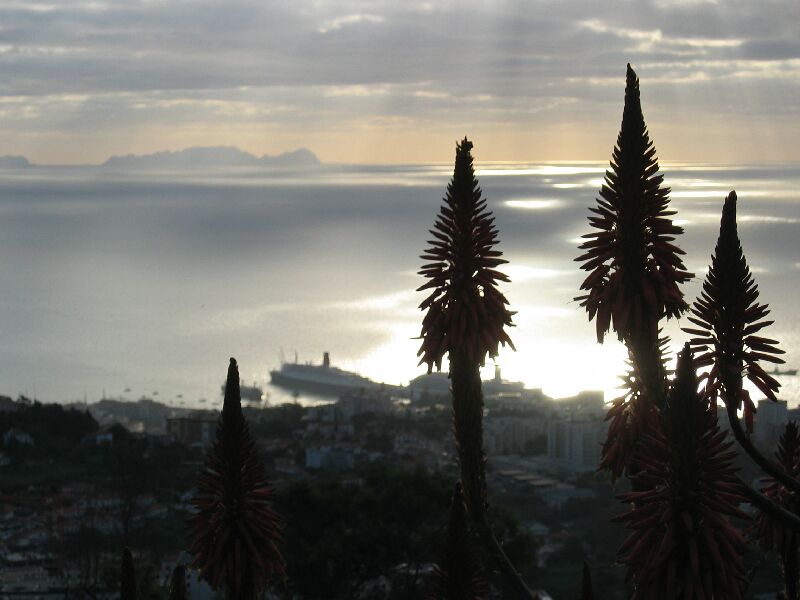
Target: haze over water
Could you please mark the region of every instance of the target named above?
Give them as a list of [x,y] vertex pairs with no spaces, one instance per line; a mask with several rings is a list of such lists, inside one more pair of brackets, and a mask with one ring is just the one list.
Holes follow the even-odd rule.
[[[244,380],[264,385],[281,358],[320,362],[323,351],[330,351],[333,363],[387,383],[405,383],[423,371],[416,359],[420,319],[420,259],[452,171],[452,165],[327,167],[307,171],[221,170],[217,172],[124,174],[86,167],[5,170],[0,173],[0,332],[0,394],[35,396],[46,402],[154,395],[158,401],[189,406],[217,406],[229,356],[237,357]],[[498,359],[505,378],[522,381],[558,398],[586,389],[604,389],[608,401],[624,368],[625,350],[611,337],[600,347],[582,309],[572,300],[583,277],[574,260],[579,236],[589,231],[586,218],[601,183],[606,164],[477,164],[477,174],[499,228],[500,248],[509,262],[504,270],[513,281],[502,288],[516,313],[512,336],[518,351],[503,350]],[[781,341],[789,368],[800,367],[800,165],[735,166],[661,164],[679,222],[686,231],[677,241],[696,280],[684,288],[689,302],[696,296],[716,242],[723,199],[732,188],[739,194],[739,232],[749,264],[776,323],[766,333]],[[800,377],[782,377],[782,397],[794,405],[800,402]],[[675,350],[688,338],[673,323],[668,328]],[[291,398],[269,387],[273,403]]]

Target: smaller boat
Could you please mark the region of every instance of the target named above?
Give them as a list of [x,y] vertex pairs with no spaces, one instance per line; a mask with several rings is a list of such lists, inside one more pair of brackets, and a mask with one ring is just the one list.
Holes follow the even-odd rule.
[[798,369],[786,369],[782,370],[776,366],[769,374],[777,376],[794,376],[798,374]]
[[[240,397],[243,402],[260,403],[264,398],[263,389],[254,383],[251,387],[240,382]],[[221,387],[222,394],[224,398],[226,385],[224,383]]]

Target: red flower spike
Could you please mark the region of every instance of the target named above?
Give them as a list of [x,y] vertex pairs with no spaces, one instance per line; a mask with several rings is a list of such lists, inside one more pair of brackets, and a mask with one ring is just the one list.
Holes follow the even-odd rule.
[[[605,420],[610,421],[606,439],[603,444],[598,470],[606,470],[611,476],[613,481],[628,470],[634,457],[635,449],[640,435],[658,426],[658,411],[655,405],[645,398],[642,382],[635,374],[633,353],[629,347],[628,371],[622,378],[623,395],[612,401],[612,407],[608,410]],[[667,374],[665,354],[669,341],[669,337],[661,336],[658,340],[658,359],[663,372]]]
[[[785,583],[784,596],[785,600],[798,600],[800,594],[800,535],[780,521],[776,521],[763,512],[759,512],[751,532],[757,540],[764,551],[777,549]],[[779,465],[791,476],[795,478],[800,477],[800,429],[795,421],[789,421],[786,426],[780,440],[775,456]],[[800,514],[800,495],[789,490],[773,478],[767,478],[761,492],[774,503],[796,514]]]
[[621,128],[605,180],[589,221],[595,232],[582,236],[587,240],[579,248],[585,252],[576,259],[588,273],[580,289],[587,293],[576,298],[587,310],[590,320],[596,318],[598,342],[602,342],[609,329],[613,328],[620,340],[627,340],[637,332],[649,333],[649,339],[655,339],[659,320],[663,317],[679,317],[688,307],[678,286],[691,278],[680,257],[684,252],[671,243],[683,230],[669,219],[675,213],[668,210],[668,188],[661,187],[663,176],[657,174],[659,169],[654,147],[649,137],[641,109],[638,77],[628,64],[624,108]]
[[421,358],[419,364],[427,364],[429,373],[434,365],[440,370],[443,356],[453,350],[464,353],[468,360],[483,364],[487,353],[492,357],[497,356],[499,344],[514,346],[503,327],[512,326],[512,312],[507,309],[508,302],[497,288],[497,281],[508,282],[509,278],[495,269],[508,261],[501,258],[502,253],[494,248],[497,244],[497,232],[475,177],[471,152],[473,145],[466,138],[457,145],[454,173],[434,228],[430,232],[433,237],[421,259],[430,261],[418,272],[429,280],[416,291],[433,290],[420,305],[420,309],[427,311],[423,320],[421,333],[422,343],[418,353]]
[[432,592],[429,600],[480,600],[488,597],[489,587],[475,549],[473,537],[470,533],[461,485],[456,483],[452,499],[446,536],[446,546],[441,563],[434,566],[432,578]]
[[582,236],[586,240],[579,248],[585,252],[576,259],[588,273],[580,288],[584,293],[576,298],[595,322],[598,342],[602,343],[610,328],[628,348],[632,369],[628,379],[635,384],[622,399],[618,399],[608,416],[613,419],[604,448],[600,467],[610,470],[613,478],[628,469],[637,438],[647,427],[651,413],[663,405],[667,386],[666,370],[663,365],[662,342],[658,336],[659,321],[664,317],[679,317],[688,307],[679,286],[691,278],[679,256],[684,253],[672,243],[683,230],[672,223],[667,188],[662,187],[663,180],[642,114],[638,78],[628,64],[624,108],[620,132],[600,195],[589,219],[593,232]]
[[438,370],[446,353],[449,359],[454,430],[464,498],[472,524],[487,554],[512,587],[527,598],[532,595],[495,537],[486,514],[488,506],[483,445],[483,396],[479,369],[487,356],[496,356],[500,344],[514,347],[504,328],[513,324],[507,300],[497,289],[497,283],[509,279],[495,268],[507,262],[501,258],[502,253],[494,248],[497,244],[497,232],[474,174],[471,143],[466,138],[457,144],[454,173],[433,229],[429,247],[421,258],[430,261],[418,272],[429,280],[417,290],[433,290],[419,306],[424,312],[421,333],[422,343],[418,353],[430,372],[435,364]]
[[710,403],[715,403],[718,391],[722,390],[722,399],[726,404],[731,403],[738,409],[744,404],[744,415],[748,433],[752,431],[752,415],[756,409],[748,394],[742,388],[743,374],[768,398],[774,401],[781,384],[760,366],[759,361],[783,364],[783,360],[777,356],[785,352],[777,347],[778,341],[755,335],[773,322],[764,319],[769,313],[768,305],[757,303],[759,292],[746,261],[738,236],[736,221],[736,194],[733,190],[727,197],[723,208],[719,236],[711,264],[700,295],[694,303],[688,318],[695,327],[682,329],[695,337],[690,341],[698,353],[696,363],[713,365],[705,385],[706,394]]
[[709,600],[719,598],[738,600],[742,598],[745,579],[742,556],[746,549],[746,542],[729,521],[729,517],[748,518],[737,507],[745,499],[739,495],[730,443],[718,428],[716,419],[706,398],[697,392],[697,381],[690,350],[688,343],[679,356],[676,375],[664,408],[660,411],[659,426],[641,436],[636,458],[639,469],[633,481],[635,491],[620,497],[631,504],[630,511],[618,518],[631,532],[619,552],[620,561],[628,566],[628,578],[636,585],[630,600]]
[[216,590],[223,586],[231,598],[245,600],[258,597],[265,588],[269,578],[274,575],[285,576],[284,561],[276,545],[280,539],[281,521],[270,505],[271,491],[266,482],[265,469],[259,459],[241,408],[238,368],[235,359],[231,358],[228,372],[223,409],[216,433],[216,440],[197,479],[197,492],[191,502],[199,511],[189,520],[190,536],[190,551],[193,556],[192,568],[200,569],[200,575]]

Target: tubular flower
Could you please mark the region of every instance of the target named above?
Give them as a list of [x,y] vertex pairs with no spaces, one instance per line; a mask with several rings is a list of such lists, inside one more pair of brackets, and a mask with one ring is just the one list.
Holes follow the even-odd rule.
[[430,246],[420,258],[429,262],[418,272],[429,280],[416,291],[431,290],[430,294],[420,305],[420,310],[427,311],[423,319],[421,335],[423,341],[419,350],[420,364],[427,363],[429,373],[434,365],[440,370],[443,356],[453,350],[463,353],[471,361],[483,364],[486,354],[496,357],[499,344],[514,346],[503,327],[512,325],[508,302],[496,285],[498,281],[509,282],[508,277],[495,269],[506,262],[499,250],[494,249],[497,243],[497,231],[474,174],[471,150],[474,145],[465,138],[457,147],[454,174],[431,234]]
[[680,257],[684,252],[671,243],[683,230],[669,219],[675,212],[668,210],[669,188],[661,187],[664,175],[658,175],[659,168],[654,147],[649,137],[641,109],[638,77],[628,64],[624,108],[621,128],[600,195],[589,219],[590,224],[596,231],[582,236],[587,240],[579,248],[585,252],[576,259],[588,274],[580,288],[587,293],[575,298],[586,308],[590,321],[596,317],[597,342],[602,342],[609,329],[613,328],[620,340],[626,340],[637,332],[645,331],[655,340],[659,320],[663,317],[679,317],[687,307],[678,285],[691,279]]
[[[621,377],[624,394],[613,401],[604,420],[610,421],[607,435],[602,447],[600,463],[597,470],[607,470],[614,480],[627,470],[633,459],[636,445],[640,435],[658,425],[658,411],[654,403],[645,401],[642,380],[636,377],[633,365],[634,357],[629,348],[628,372]],[[670,338],[658,337],[658,356],[662,371],[666,374],[664,354]]]
[[747,431],[752,432],[754,405],[747,392],[741,388],[743,374],[768,398],[774,401],[780,384],[759,365],[760,360],[781,364],[785,361],[776,356],[785,352],[777,347],[778,341],[755,334],[774,322],[764,320],[769,313],[768,305],[756,303],[759,293],[748,266],[738,237],[736,221],[736,194],[733,190],[726,198],[722,213],[720,233],[711,264],[700,295],[692,307],[689,320],[699,328],[684,328],[685,332],[695,336],[691,341],[698,351],[696,366],[711,366],[704,388],[712,405],[721,391],[725,404],[732,403],[737,410],[744,402],[744,414]]
[[190,551],[193,556],[192,567],[200,569],[200,574],[215,590],[224,585],[228,594],[235,599],[256,598],[265,589],[269,576],[285,574],[284,561],[276,545],[280,538],[281,521],[270,506],[271,491],[267,484],[263,464],[259,461],[241,406],[238,369],[235,359],[231,358],[228,372],[223,409],[216,433],[216,440],[197,479],[197,492],[192,501],[198,512],[189,520],[190,534]]
[[628,577],[636,584],[631,600],[670,600],[717,599],[736,600],[743,597],[744,570],[742,555],[747,547],[744,539],[729,521],[729,517],[747,518],[737,507],[745,499],[739,495],[730,442],[726,441],[726,433],[719,430],[715,415],[706,398],[697,392],[697,380],[688,343],[679,355],[675,378],[664,409],[660,413],[660,427],[642,435],[636,458],[639,471],[633,481],[636,490],[620,497],[631,504],[631,510],[619,518],[631,532],[619,550],[620,561],[628,566]]
[[[778,551],[785,582],[784,596],[786,600],[798,600],[800,596],[800,538],[797,532],[759,511],[754,525],[753,531],[762,549],[766,551],[774,549]],[[800,430],[796,422],[790,421],[786,426],[779,442],[778,449],[775,455],[778,463],[791,477],[800,478]],[[800,496],[785,487],[774,479],[769,478],[761,491],[768,498],[778,505],[796,514],[800,514]]]
[[453,494],[446,536],[446,544],[441,563],[434,566],[430,600],[479,600],[488,596],[489,587],[479,560],[474,548],[474,543],[469,529],[461,484],[457,482]]

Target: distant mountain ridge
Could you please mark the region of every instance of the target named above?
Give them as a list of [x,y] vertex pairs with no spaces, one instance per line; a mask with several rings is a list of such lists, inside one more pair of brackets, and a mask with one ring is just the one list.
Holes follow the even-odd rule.
[[192,147],[177,151],[165,151],[142,155],[113,156],[103,163],[101,167],[157,169],[171,168],[175,169],[243,166],[315,166],[321,163],[313,152],[305,148],[272,156],[266,155],[259,157],[233,146],[215,146],[213,147]]
[[5,155],[0,157],[0,168],[21,168],[30,167],[31,163],[23,156]]

